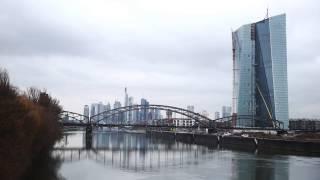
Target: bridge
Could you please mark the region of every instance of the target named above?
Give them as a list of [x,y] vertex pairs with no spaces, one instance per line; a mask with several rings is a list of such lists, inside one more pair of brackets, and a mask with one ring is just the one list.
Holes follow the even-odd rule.
[[[230,116],[217,119],[212,119],[198,113],[181,108],[172,106],[151,104],[152,105],[135,105],[116,108],[99,113],[89,117],[81,114],[67,111],[63,111],[60,115],[60,121],[63,126],[93,127],[121,127],[119,128],[128,127],[151,128],[198,128],[221,129],[277,129],[275,130],[283,129],[283,123],[277,120],[262,120],[257,118],[253,118],[252,115]],[[129,117],[128,112],[132,116],[132,112],[144,112],[144,117],[141,117],[135,121],[132,121],[133,118],[129,118],[124,122],[124,116]],[[157,111],[162,112],[168,117],[161,119],[156,119],[153,117],[148,117],[148,112]],[[188,120],[193,123],[183,124],[178,124],[181,120],[183,121]],[[259,123],[259,127],[253,126]],[[251,123],[250,127],[246,126]],[[178,115],[178,118],[175,116]]]
[[[155,128],[168,130],[175,128],[207,129],[209,133],[220,130],[236,129],[273,130],[282,130],[280,121],[272,120],[265,121],[255,118],[250,115],[232,116],[216,119],[213,120],[198,113],[177,107],[164,105],[135,105],[131,106],[128,106],[111,109],[89,117],[81,114],[67,111],[63,111],[60,115],[60,121],[63,126],[81,127],[85,127],[86,133],[85,132],[86,143],[86,147],[90,149],[92,146],[92,133],[93,127],[98,127],[137,128]],[[166,114],[166,119],[156,119],[145,116],[151,111],[159,111],[159,113]],[[131,118],[123,118],[130,116],[131,112],[135,112],[144,112],[142,117],[133,122]],[[264,124],[264,127],[254,127],[255,124]],[[254,126],[247,127],[248,123]],[[180,121],[184,122],[181,125]]]

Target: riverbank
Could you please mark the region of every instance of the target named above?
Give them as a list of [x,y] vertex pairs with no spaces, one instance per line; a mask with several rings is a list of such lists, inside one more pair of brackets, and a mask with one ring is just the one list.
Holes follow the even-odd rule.
[[246,137],[231,135],[226,136],[222,135],[208,134],[193,133],[183,132],[159,131],[147,131],[147,136],[150,137],[162,138],[174,141],[179,141],[181,142],[194,144],[207,146],[212,148],[231,149],[241,150],[253,152],[264,153],[287,154],[299,155],[303,155],[320,156],[320,141],[309,140],[287,139],[283,139],[256,137]]

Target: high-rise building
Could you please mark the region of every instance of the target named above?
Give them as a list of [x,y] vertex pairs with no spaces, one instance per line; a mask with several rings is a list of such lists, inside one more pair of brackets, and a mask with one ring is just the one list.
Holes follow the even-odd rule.
[[90,112],[90,116],[92,116],[96,115],[96,103],[92,103],[94,104],[91,104],[91,107],[90,110],[91,108]]
[[121,107],[121,102],[116,100],[114,103],[114,104],[113,108],[116,109]]
[[217,112],[215,112],[215,119],[219,119],[220,118],[220,114],[217,110]]
[[[133,123],[137,123],[139,121],[140,113],[139,109],[135,109],[134,111],[133,109],[132,115],[132,119]],[[137,104],[133,104],[133,106],[139,105]]]
[[149,112],[148,109],[149,103],[146,99],[142,98],[141,101],[141,105],[142,107],[140,113],[140,120],[143,121],[147,120]]
[[111,106],[109,102],[108,103],[107,105],[104,105],[104,111],[108,111],[111,110]]
[[[133,111],[131,107],[130,110],[127,114],[127,122],[132,122],[133,120]],[[128,102],[128,106],[132,106],[133,104],[133,97],[129,97]]]
[[[125,107],[129,105],[129,100],[126,86],[125,88],[125,96],[124,105]],[[124,121],[127,122],[128,120],[128,112],[124,112]]]
[[159,109],[155,109],[155,119],[158,119],[156,120],[161,119],[160,115],[161,116],[160,110]]
[[[99,113],[102,113],[104,109],[104,106],[102,102],[98,102],[100,103],[92,103],[91,105],[91,109],[90,116],[94,116],[93,118],[93,120],[101,120],[103,117],[103,115]],[[95,115],[99,114],[100,114],[99,116],[95,116]]]
[[[112,116],[112,122],[115,123],[119,123],[123,121],[122,117],[123,118],[124,118],[123,115],[124,114],[115,114],[113,115]],[[114,104],[114,109],[120,108],[121,106],[121,102],[119,101],[115,101]]]
[[222,106],[222,118],[231,116],[232,108],[229,106]]
[[[83,115],[87,117],[89,117],[90,116],[89,111],[89,107],[90,106],[86,105],[84,107]],[[85,119],[84,118],[84,120],[85,120]]]
[[[279,15],[264,19],[258,22],[244,25],[232,33],[233,57],[233,113],[237,116],[235,125],[242,126],[268,127],[273,126],[272,120],[278,120],[283,122],[285,128],[288,128],[288,94],[287,71],[286,27],[286,18],[285,14]],[[244,116],[252,116],[251,121],[241,121]]]
[[98,120],[102,120],[103,118],[103,114],[102,113],[104,110],[104,104],[101,102],[99,102],[97,108],[97,114],[100,114],[98,116]]
[[[140,117],[140,113],[139,109],[135,109],[134,111],[133,109],[133,121],[135,124],[138,120],[139,122]],[[137,104],[132,104],[135,105],[139,105]]]
[[110,112],[107,112],[111,110],[111,106],[109,102],[106,106],[105,104],[104,107],[103,111],[105,112],[104,115],[104,119],[106,123],[111,122]]

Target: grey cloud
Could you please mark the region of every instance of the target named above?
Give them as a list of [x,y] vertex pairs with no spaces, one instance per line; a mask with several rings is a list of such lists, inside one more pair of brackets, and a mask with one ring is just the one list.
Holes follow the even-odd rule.
[[[236,7],[229,6],[230,1],[222,2],[216,6],[215,2],[207,1],[205,5],[188,3],[173,7],[176,3],[166,9],[162,6],[158,8],[146,1],[139,5],[122,2],[113,9],[106,7],[100,7],[100,2],[93,1],[86,5],[81,0],[77,3],[51,0],[38,2],[32,0],[25,2],[2,0],[0,4],[0,66],[8,69],[14,83],[21,87],[36,86],[47,89],[60,99],[65,108],[73,111],[82,112],[82,105],[97,101],[113,101],[117,99],[123,101],[123,87],[128,86],[130,95],[134,96],[137,103],[141,97],[148,98],[152,103],[169,104],[184,107],[193,103],[199,111],[205,109],[209,111],[212,115],[214,111],[221,110],[221,105],[231,105],[232,81],[231,27],[238,28],[238,26],[255,20],[259,20],[263,17],[264,3],[259,2],[251,3],[253,7],[248,7],[244,1]],[[312,116],[320,116],[314,107],[319,107],[320,98],[318,80],[320,66],[318,48],[320,41],[318,34],[319,10],[319,2],[311,1],[270,1],[271,12],[278,13],[287,12],[288,66],[290,113],[291,117]],[[107,2],[101,6],[113,5]],[[92,11],[93,6],[98,9]]]

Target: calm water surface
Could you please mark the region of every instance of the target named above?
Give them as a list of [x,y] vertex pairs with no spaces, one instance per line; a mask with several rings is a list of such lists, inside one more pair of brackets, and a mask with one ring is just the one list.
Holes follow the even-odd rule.
[[147,179],[156,180],[164,179],[168,180],[175,179],[181,180],[192,179],[244,180],[256,179],[285,180],[320,180],[320,157],[315,157],[293,156],[271,155],[263,155],[256,153],[243,152],[231,150],[225,150],[217,148],[211,149],[204,146],[194,145],[158,139],[148,138],[144,134],[115,132],[105,131],[95,132],[93,136],[92,149],[88,150],[85,149],[85,136],[84,132],[78,131],[66,132],[64,138],[56,147],[52,155],[61,159],[62,163],[58,173],[67,180],[76,180],[109,179],[115,180],[130,179]]

